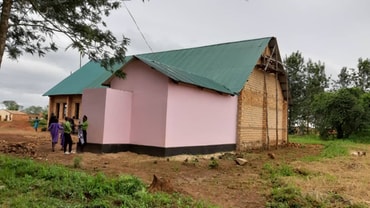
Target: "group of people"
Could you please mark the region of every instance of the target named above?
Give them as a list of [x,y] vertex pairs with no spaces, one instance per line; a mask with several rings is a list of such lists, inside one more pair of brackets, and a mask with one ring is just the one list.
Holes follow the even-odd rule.
[[[75,153],[72,149],[73,142],[71,134],[75,134],[75,130],[74,119],[67,117],[65,117],[65,121],[60,124],[59,125],[57,117],[53,114],[52,114],[49,121],[48,128],[49,131],[51,135],[52,143],[52,149],[53,153],[55,151],[55,147],[58,142],[59,138],[60,139],[60,143],[62,147],[61,149],[64,151],[64,154],[68,154]],[[81,123],[80,121],[77,127],[78,127],[78,139],[77,146],[76,150],[78,150],[78,146],[80,151],[82,153],[87,142],[87,136],[88,120],[86,115],[84,115]],[[67,145],[68,147],[68,152],[67,149]]]

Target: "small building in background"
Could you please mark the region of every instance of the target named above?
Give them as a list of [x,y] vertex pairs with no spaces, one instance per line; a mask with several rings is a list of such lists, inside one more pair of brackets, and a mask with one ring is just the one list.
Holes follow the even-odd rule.
[[0,109],[0,121],[28,121],[29,119],[29,115],[26,113],[18,111],[10,110]]

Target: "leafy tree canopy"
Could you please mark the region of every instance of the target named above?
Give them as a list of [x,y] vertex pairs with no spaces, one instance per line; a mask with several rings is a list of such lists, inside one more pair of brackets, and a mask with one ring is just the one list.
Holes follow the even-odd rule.
[[10,100],[6,100],[2,102],[5,106],[7,110],[13,110],[18,111],[22,106],[19,105],[19,103],[18,105],[16,101]]
[[285,67],[287,71],[289,83],[289,87],[291,98],[291,103],[293,104],[289,109],[289,129],[292,129],[298,122],[296,121],[301,120],[302,110],[304,109],[299,107],[300,105],[301,107],[305,97],[304,96],[305,87],[304,64],[305,64],[304,59],[301,53],[298,51],[293,53],[289,56],[284,59],[284,63],[286,67]]
[[26,108],[22,111],[29,114],[39,114],[44,112],[44,108],[40,106],[31,106]]
[[344,88],[357,87],[364,91],[369,91],[370,89],[370,59],[366,59],[360,58],[358,60],[357,69],[344,67],[341,70],[338,76],[338,80],[336,81],[335,82],[336,86],[335,87],[341,89],[339,88]]
[[[126,46],[129,40],[125,37],[118,39],[113,35],[111,31],[106,29],[107,25],[102,18],[109,16],[112,10],[118,9],[124,1],[117,0],[32,0],[4,0],[0,2],[1,13],[0,28],[0,66],[5,51],[11,59],[16,59],[25,53],[42,56],[51,51],[57,51],[58,47],[55,41],[61,33],[72,41],[68,48],[77,49],[83,56],[87,55],[90,60],[100,61],[103,67],[111,71],[113,65],[124,61]],[[116,74],[122,77],[123,74]]]
[[289,87],[291,95],[291,101],[292,105],[289,109],[289,129],[299,126],[301,130],[301,133],[305,132],[309,133],[309,127],[312,123],[315,118],[311,111],[310,106],[313,101],[313,98],[315,95],[325,91],[325,89],[329,87],[329,78],[327,78],[325,71],[325,65],[319,61],[320,62],[313,62],[310,58],[306,64],[305,61],[301,53],[298,51],[293,53],[289,56],[284,59],[284,63],[288,73]]
[[313,103],[312,104],[312,109],[317,119],[315,125],[319,131],[321,136],[326,137],[328,132],[327,131],[332,129],[336,130],[337,134],[337,138],[344,138],[348,137],[353,133],[359,132],[361,129],[368,121],[366,117],[366,112],[363,106],[361,101],[362,97],[368,99],[368,96],[364,96],[364,92],[358,88],[344,88],[337,91],[331,92],[323,92],[316,95]]

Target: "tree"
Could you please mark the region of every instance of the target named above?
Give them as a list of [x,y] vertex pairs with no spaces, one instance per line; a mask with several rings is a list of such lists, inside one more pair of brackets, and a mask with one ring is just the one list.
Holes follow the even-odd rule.
[[343,88],[357,87],[364,91],[369,91],[370,89],[370,61],[369,59],[365,59],[359,58],[358,60],[357,69],[343,67],[338,75],[338,79],[339,80],[335,81],[336,87],[340,89]]
[[306,122],[307,132],[308,134],[310,124],[315,123],[314,119],[316,119],[311,109],[312,102],[314,101],[314,96],[318,94],[322,93],[326,90],[325,89],[329,87],[329,78],[326,77],[325,69],[325,65],[319,61],[319,62],[315,63],[310,60],[309,60],[306,65],[305,70],[306,76],[305,91],[303,104],[304,105],[300,107],[304,107],[303,114],[302,118],[303,117]]
[[319,61],[316,63],[311,60],[309,60],[306,64],[301,53],[297,51],[297,52],[292,53],[289,57],[285,58],[284,63],[288,73],[288,79],[292,106],[290,106],[288,120],[289,118],[289,129],[292,129],[292,127],[297,125],[300,127],[301,133],[309,133],[309,127],[313,122],[314,118],[310,107],[314,96],[324,91],[329,85],[329,80],[326,76],[325,71],[325,65]]
[[323,92],[315,96],[312,106],[313,111],[316,118],[315,125],[319,131],[321,136],[326,137],[327,135],[327,131],[331,129],[335,129],[337,133],[337,138],[347,138],[352,134],[360,131],[362,126],[368,122],[368,120],[366,117],[366,113],[362,104],[361,99],[363,92],[360,88],[344,88],[334,92]]
[[363,124],[360,126],[361,130],[370,130],[370,92],[366,92],[362,94],[360,98],[361,104],[364,110],[364,117],[363,115],[364,120]]
[[43,112],[44,111],[43,107],[39,106],[31,106],[26,108],[23,110],[23,111],[29,114],[39,114]]
[[356,79],[356,86],[363,90],[364,91],[368,91],[370,88],[370,61],[369,59],[365,59],[359,58],[357,67],[358,69]]
[[316,118],[314,122],[316,130],[319,132],[321,137],[326,138],[328,137],[328,131],[333,129],[334,128],[331,123],[331,118],[327,115],[332,113],[330,109],[328,109],[328,105],[332,101],[334,96],[334,92],[324,92],[314,96],[314,99],[311,105],[312,111],[315,117]]
[[289,88],[291,97],[291,101],[292,105],[289,107],[288,126],[289,129],[292,130],[294,126],[299,125],[301,118],[302,113],[301,112],[302,108],[300,107],[304,99],[304,91],[305,87],[304,78],[304,59],[299,51],[293,52],[289,57],[284,58],[284,64],[287,71],[288,77]]
[[353,73],[354,75],[354,69],[350,68],[350,69],[346,67],[343,67],[338,75],[338,80],[334,82],[336,86],[336,88],[340,89],[344,88],[348,88],[354,86]]
[[3,103],[5,106],[7,110],[13,110],[18,111],[21,107],[21,106],[17,104],[18,103],[12,100],[6,100],[4,101],[3,102]]
[[[51,51],[57,51],[58,47],[53,38],[56,34],[61,34],[70,39],[71,43],[68,48],[77,49],[81,55],[86,56],[90,59],[96,61],[100,61],[102,66],[106,69],[112,71],[111,67],[116,63],[124,62],[126,47],[128,40],[124,35],[119,41],[110,30],[105,29],[107,26],[103,19],[104,16],[109,16],[111,11],[119,8],[123,1],[115,0],[75,0],[71,1],[63,0],[3,0],[0,5],[1,9],[0,24],[0,68],[5,51],[11,59],[16,59],[25,53],[42,56]],[[124,76],[124,74],[116,74],[119,76]]]

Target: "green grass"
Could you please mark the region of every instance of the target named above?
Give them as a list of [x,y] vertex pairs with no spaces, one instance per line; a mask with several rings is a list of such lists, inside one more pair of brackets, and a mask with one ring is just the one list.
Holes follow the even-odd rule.
[[289,135],[289,141],[294,143],[307,144],[323,144],[328,141],[320,139],[317,135],[305,135],[301,136],[297,135]]
[[[356,207],[361,208],[367,206],[364,204],[354,204],[350,203],[337,193],[332,194],[328,194],[328,196],[318,200],[307,194],[303,194],[300,189],[293,184],[287,184],[284,179],[291,177],[305,177],[309,175],[314,178],[316,176],[308,171],[297,170],[288,164],[276,164],[266,163],[263,168],[262,177],[271,184],[271,188],[266,207],[275,208],[304,207]],[[311,156],[301,159],[307,162],[312,161],[316,161],[324,159],[335,159],[336,157],[349,156],[349,151],[354,148],[359,149],[368,147],[370,136],[355,136],[345,140],[331,139],[333,140],[322,140],[317,136],[313,135],[299,136],[289,136],[290,142],[304,144],[316,144],[323,145],[323,151],[317,156]]]
[[285,177],[299,177],[301,174],[297,174],[293,167],[287,164],[278,165],[274,165],[269,163],[265,163],[263,167],[263,174],[262,172],[264,178],[271,183],[271,189],[270,194],[268,197],[268,202],[266,203],[266,207],[273,208],[279,208],[302,207],[308,208],[311,207],[322,207],[322,203],[312,199],[311,197],[302,194],[299,188],[295,186],[290,184],[286,184],[283,179]]
[[315,177],[314,173],[310,173],[309,171],[305,171],[302,174],[302,170],[298,170],[287,164],[274,164],[266,163],[263,167],[262,177],[269,182],[271,188],[270,193],[267,197],[266,207],[271,208],[289,208],[293,207],[312,208],[323,207],[321,208],[334,207],[363,208],[368,207],[364,204],[356,203],[352,203],[347,200],[342,196],[337,193],[330,193],[320,199],[315,198],[311,195],[302,193],[300,188],[295,185],[284,180],[290,177],[306,177],[310,174],[310,177]]
[[342,143],[347,145],[350,144],[370,144],[370,129],[369,131],[365,131],[356,135],[352,135],[348,138],[344,139],[338,139],[334,138],[326,139],[327,140],[320,139],[320,137],[316,135],[305,135],[301,136],[297,135],[289,135],[289,139],[291,143],[292,142],[304,144],[325,144],[329,142]]
[[55,165],[48,165],[37,163],[29,159],[21,159],[0,155],[0,207],[4,207],[31,208],[36,207],[84,207],[88,208],[97,207],[101,208],[108,207],[146,208],[165,207],[196,207],[200,208],[205,207],[217,207],[205,202],[192,200],[191,198],[178,194],[152,193],[148,192],[145,184],[136,177],[128,175],[124,175],[114,178],[110,178],[101,173],[93,176],[78,170]]
[[291,135],[289,136],[290,142],[305,144],[318,144],[323,145],[323,151],[317,156],[310,156],[302,158],[302,160],[307,161],[315,161],[320,160],[326,158],[332,158],[349,155],[349,153],[350,149],[355,148],[359,148],[361,149],[364,144],[360,143],[361,139],[362,138],[356,137],[358,138],[346,139],[347,140],[341,139],[323,140],[318,137],[319,136],[313,135],[297,136]]

